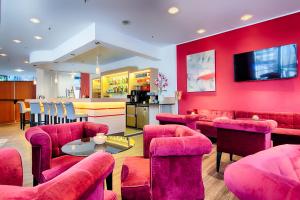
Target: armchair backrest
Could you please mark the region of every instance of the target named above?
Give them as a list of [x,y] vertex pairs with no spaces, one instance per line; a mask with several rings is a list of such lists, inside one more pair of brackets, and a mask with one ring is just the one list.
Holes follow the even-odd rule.
[[149,153],[150,159],[151,183],[152,199],[204,199],[204,188],[202,178],[202,156],[210,152],[212,148],[212,143],[207,137],[196,131],[184,126],[178,125],[167,125],[153,126],[149,125],[144,127],[144,144],[144,148],[147,148],[150,141],[149,151],[144,150],[145,153]]
[[0,149],[0,173],[1,171],[0,185],[9,185],[22,186],[23,182],[23,176],[22,161],[20,155],[17,150],[16,150],[12,148],[4,148]]

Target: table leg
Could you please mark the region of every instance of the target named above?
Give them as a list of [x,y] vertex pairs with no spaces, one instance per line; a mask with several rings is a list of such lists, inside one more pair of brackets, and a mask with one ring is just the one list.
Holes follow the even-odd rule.
[[107,190],[112,190],[112,183],[113,173],[114,172],[110,173],[106,179],[106,184]]

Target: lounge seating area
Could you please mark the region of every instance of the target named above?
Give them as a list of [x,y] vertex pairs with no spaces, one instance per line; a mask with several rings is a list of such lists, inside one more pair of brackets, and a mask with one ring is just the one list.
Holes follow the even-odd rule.
[[300,78],[299,74],[300,18],[300,0],[253,0],[249,1],[233,0],[228,1],[216,0],[133,0],[127,1],[103,0],[0,0],[0,200],[300,200]]

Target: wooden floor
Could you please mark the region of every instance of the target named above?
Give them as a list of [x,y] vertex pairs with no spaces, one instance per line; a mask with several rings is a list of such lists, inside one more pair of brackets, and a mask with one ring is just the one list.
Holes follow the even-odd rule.
[[[204,157],[203,162],[203,177],[205,188],[206,198],[204,199],[211,200],[223,200],[236,199],[232,193],[228,191],[224,183],[223,178],[223,172],[226,165],[230,164],[229,155],[223,154],[220,173],[216,173],[215,166],[215,156],[216,158],[215,145],[213,151],[208,155]],[[31,146],[26,140],[24,135],[24,131],[20,131],[18,124],[0,126],[0,139],[8,139],[7,143],[2,147],[13,147],[17,149],[21,154],[23,163],[24,173],[24,186],[32,186],[31,163]],[[121,199],[120,190],[120,178],[121,168],[124,157],[129,156],[135,156],[142,155],[143,144],[142,143],[143,135],[141,135],[131,137],[136,141],[136,145],[131,149],[125,152],[120,153],[114,156],[116,163],[113,176],[113,190],[118,193],[119,199]]]

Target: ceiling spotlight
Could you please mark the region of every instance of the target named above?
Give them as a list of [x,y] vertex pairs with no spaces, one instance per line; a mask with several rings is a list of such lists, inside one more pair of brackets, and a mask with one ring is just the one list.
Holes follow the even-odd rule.
[[72,56],[75,56],[75,54],[73,53],[69,54]]
[[8,55],[4,53],[1,53],[0,56],[4,57]]
[[179,12],[179,9],[176,7],[172,7],[168,9],[168,13],[170,14],[174,14],[173,15]]
[[19,72],[23,72],[25,70],[21,69],[16,69],[13,71]]
[[130,24],[131,22],[128,20],[123,20],[122,22],[123,26],[124,24],[125,26]]
[[25,64],[29,64],[29,61],[25,60],[24,62]]
[[16,39],[14,39],[13,42],[17,43],[21,43],[23,41]]
[[249,14],[246,14],[242,16],[241,19],[242,21],[246,21],[251,19],[252,17],[253,19],[253,15]]
[[197,30],[197,32],[198,34],[202,34],[206,32],[206,30],[204,29],[201,29]]
[[37,18],[31,18],[30,21],[35,24],[39,24],[40,22],[41,21]]
[[44,39],[40,36],[35,36],[33,37],[37,40],[39,40]]

